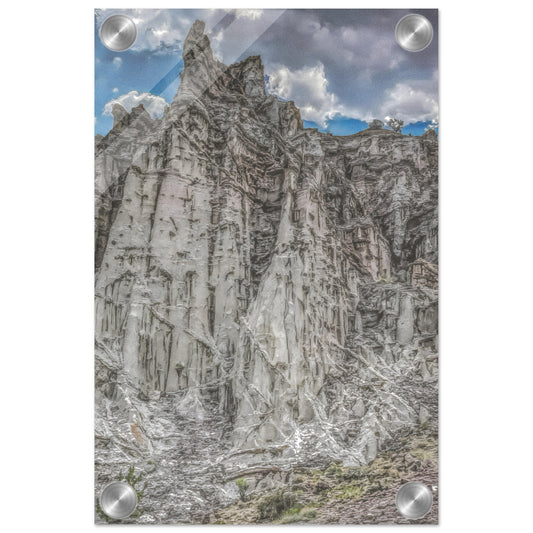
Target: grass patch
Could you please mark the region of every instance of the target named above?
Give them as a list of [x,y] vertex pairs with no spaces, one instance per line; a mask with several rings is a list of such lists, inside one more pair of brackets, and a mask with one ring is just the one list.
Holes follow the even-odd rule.
[[360,486],[356,485],[345,485],[340,488],[339,495],[340,499],[358,499],[364,495],[366,491]]
[[313,519],[317,517],[317,511],[313,509],[308,509],[305,507],[300,506],[289,509],[281,518],[280,523],[283,524],[288,524],[302,522],[306,522]]

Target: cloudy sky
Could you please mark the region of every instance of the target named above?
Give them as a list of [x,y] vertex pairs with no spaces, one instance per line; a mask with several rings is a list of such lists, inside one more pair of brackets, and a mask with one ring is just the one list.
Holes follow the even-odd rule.
[[[95,18],[95,132],[106,135],[112,125],[111,109],[114,102],[120,102],[128,111],[141,101],[152,116],[161,116],[166,105],[170,103],[179,85],[179,73],[182,69],[181,53],[183,42],[194,19],[203,20],[216,57],[228,65],[252,55],[261,55],[265,68],[265,79],[268,92],[286,100],[293,100],[300,109],[305,127],[315,127],[340,135],[347,135],[366,128],[366,122],[374,118],[397,117],[406,123],[403,132],[418,135],[438,123],[438,23],[437,10],[212,10],[97,10]],[[427,49],[414,53],[405,51],[395,42],[394,31],[397,21],[410,11],[425,15],[433,23],[434,39]],[[137,24],[138,37],[132,48],[122,53],[112,52],[104,47],[99,38],[98,31],[102,22],[109,16],[116,13],[128,14]]]

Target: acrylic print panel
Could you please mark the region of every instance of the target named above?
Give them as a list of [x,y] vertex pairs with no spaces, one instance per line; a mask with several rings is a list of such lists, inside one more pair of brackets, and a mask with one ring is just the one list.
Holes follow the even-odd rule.
[[[251,10],[97,10],[95,16],[95,173],[96,229],[95,318],[95,518],[98,523],[311,524],[437,523],[438,320],[438,175],[437,10]],[[408,14],[423,15],[406,28],[397,23]]]

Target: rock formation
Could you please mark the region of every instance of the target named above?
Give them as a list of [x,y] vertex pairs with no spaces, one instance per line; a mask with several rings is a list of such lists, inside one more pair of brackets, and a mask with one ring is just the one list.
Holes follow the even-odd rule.
[[[369,129],[351,136],[336,137],[305,128],[294,102],[283,102],[265,92],[263,66],[258,55],[229,67],[214,59],[202,21],[192,26],[183,48],[184,69],[177,94],[162,118],[153,121],[141,105],[128,113],[118,105],[113,107],[114,128],[96,143],[96,313],[96,386],[97,480],[104,483],[127,464],[136,464],[147,472],[149,508],[143,522],[199,521],[206,518],[193,505],[199,498],[209,509],[237,498],[231,480],[240,475],[252,476],[256,487],[296,464],[327,464],[331,459],[358,466],[374,459],[397,434],[425,422],[437,425],[437,140],[434,136],[411,137],[383,129]],[[166,500],[170,488],[188,479],[179,505]],[[159,468],[150,473],[147,461]]]

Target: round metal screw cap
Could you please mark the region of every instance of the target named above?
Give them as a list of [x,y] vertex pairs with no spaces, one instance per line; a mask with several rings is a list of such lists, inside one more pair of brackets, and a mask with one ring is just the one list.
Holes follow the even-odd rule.
[[417,14],[408,14],[400,19],[396,25],[395,34],[398,44],[405,50],[411,52],[416,52],[421,51],[428,47],[433,38],[433,27],[429,20],[424,16]]
[[100,495],[100,505],[103,512],[112,519],[125,519],[133,513],[137,505],[137,496],[133,487],[126,482],[115,481],[105,486]]
[[100,28],[100,38],[103,44],[110,50],[118,52],[125,51],[133,45],[137,36],[137,31],[136,26],[132,19],[125,15],[112,15],[103,22]]
[[424,517],[431,509],[433,502],[433,497],[431,489],[421,482],[408,482],[399,489],[396,496],[396,505],[398,510],[405,518],[412,519],[419,519]]

